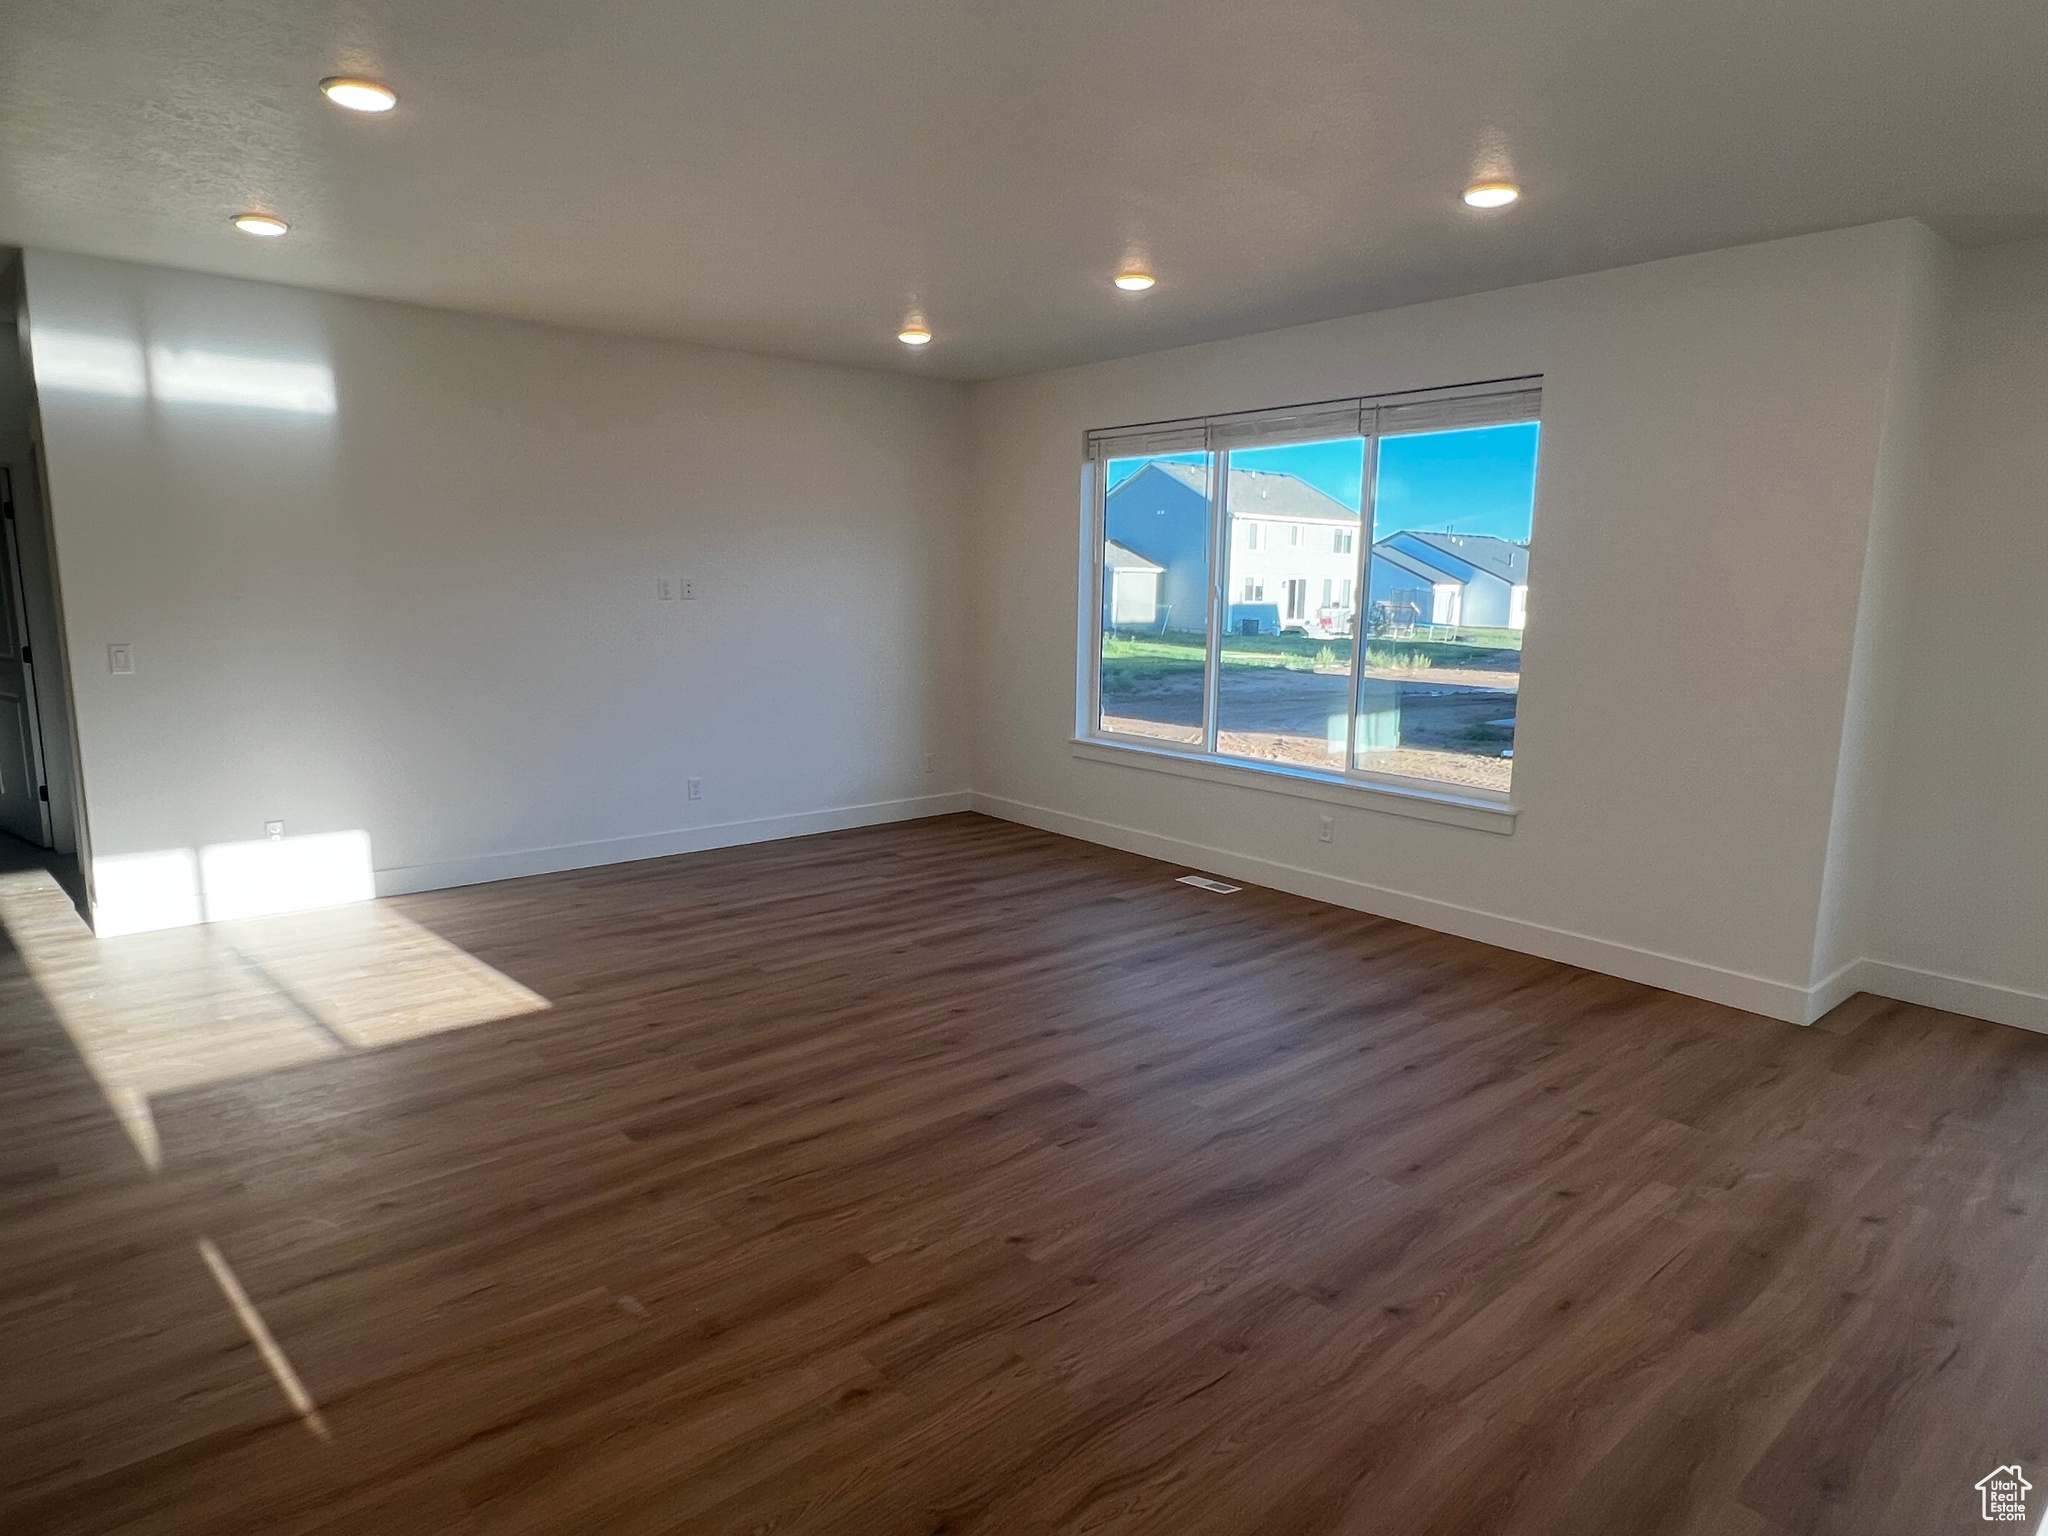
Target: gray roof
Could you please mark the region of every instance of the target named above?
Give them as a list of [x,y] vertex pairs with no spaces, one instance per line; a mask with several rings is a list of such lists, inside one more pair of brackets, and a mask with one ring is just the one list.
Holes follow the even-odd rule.
[[1448,579],[1457,581],[1462,585],[1462,580],[1451,573],[1435,569],[1410,552],[1403,550],[1387,541],[1381,541],[1372,547],[1373,558],[1383,560],[1432,586]]
[[1403,537],[1421,542],[1512,584],[1527,583],[1528,547],[1492,536],[1455,534],[1417,530],[1403,530],[1389,538]]
[[[1232,469],[1229,474],[1228,511],[1240,516],[1270,517],[1281,520],[1357,524],[1361,514],[1295,476],[1277,472]],[[1160,463],[1149,467],[1166,473],[1193,490],[1207,494],[1207,472],[1201,465]]]
[[1105,544],[1105,565],[1114,570],[1133,570],[1159,573],[1164,571],[1165,567],[1153,562],[1117,541],[1107,540]]

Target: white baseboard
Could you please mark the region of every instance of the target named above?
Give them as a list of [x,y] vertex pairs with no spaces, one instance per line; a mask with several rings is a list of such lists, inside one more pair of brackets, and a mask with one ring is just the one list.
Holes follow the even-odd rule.
[[376,895],[383,896],[439,889],[667,856],[966,811],[973,806],[970,792],[955,792],[730,822],[628,837],[491,854],[375,870]]
[[975,793],[972,806],[989,815],[1168,862],[1409,923],[1800,1024],[1810,1022],[1811,988],[1700,962],[1273,861],[1230,852],[1004,798]]
[[1187,867],[1414,924],[1803,1025],[1811,1024],[1859,991],[2048,1034],[2048,995],[1865,958],[1851,961],[1809,988],[1265,859],[1235,853],[1009,799],[975,793],[972,807],[989,815]]
[[1615,976],[1799,1024],[1810,1024],[1860,991],[2048,1034],[2048,996],[1871,959],[1852,961],[1809,988],[1566,930],[990,795],[956,792],[724,823],[652,834],[376,870],[376,892],[380,896],[474,884],[973,810],[1056,833]]
[[1866,982],[1866,971],[1870,961],[1858,959],[1846,963],[1810,988],[1805,1015],[1799,1022],[1813,1024],[1858,992],[1873,990]]
[[1843,995],[1859,991],[2033,1031],[2048,1034],[2048,995],[1873,959],[1858,960],[1852,986]]

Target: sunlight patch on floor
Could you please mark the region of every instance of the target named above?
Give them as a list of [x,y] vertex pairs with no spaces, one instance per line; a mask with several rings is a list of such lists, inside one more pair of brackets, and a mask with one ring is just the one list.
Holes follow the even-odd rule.
[[203,1237],[197,1244],[200,1255],[286,1399],[308,1427],[321,1441],[331,1439],[329,1429],[290,1361],[215,1243]]
[[543,1010],[549,1001],[388,907],[375,902],[99,939],[94,936],[56,880],[43,870],[0,874],[0,917],[35,981],[70,1036],[146,1166],[159,1169],[164,1155],[149,1101],[190,1088]]

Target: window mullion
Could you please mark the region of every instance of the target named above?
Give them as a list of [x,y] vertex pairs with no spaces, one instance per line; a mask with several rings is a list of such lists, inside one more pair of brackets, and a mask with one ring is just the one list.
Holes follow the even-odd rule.
[[1085,724],[1081,734],[1092,737],[1102,735],[1102,713],[1101,692],[1102,656],[1106,627],[1103,621],[1107,552],[1106,524],[1108,460],[1102,459],[1088,463],[1088,506],[1090,601],[1082,620],[1092,634],[1088,675],[1085,691]]
[[1228,595],[1224,585],[1228,579],[1230,523],[1227,511],[1227,495],[1229,450],[1223,449],[1210,454],[1210,609],[1208,617],[1203,709],[1203,752],[1214,755],[1217,749],[1220,684],[1220,657],[1224,619],[1228,611]]
[[1367,608],[1371,555],[1376,529],[1376,476],[1379,435],[1376,429],[1365,433],[1355,585],[1353,595],[1354,649],[1347,716],[1345,758],[1341,771],[1348,776],[1354,772],[1358,761],[1357,738],[1367,643]]

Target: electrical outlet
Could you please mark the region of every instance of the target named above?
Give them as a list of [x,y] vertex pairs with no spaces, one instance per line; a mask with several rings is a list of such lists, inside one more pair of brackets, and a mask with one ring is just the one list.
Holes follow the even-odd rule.
[[935,754],[927,751],[924,755],[924,773],[928,776],[935,773]]
[[116,674],[126,675],[135,673],[135,664],[132,644],[113,644],[108,647],[109,672]]
[[702,782],[700,778],[692,777],[686,780],[686,798],[693,801],[702,799]]
[[681,600],[696,600],[696,583],[690,579],[682,579],[679,584]]
[[1329,816],[1321,816],[1319,820],[1317,839],[1320,843],[1332,843],[1334,834],[1334,819]]
[[272,840],[282,840],[285,835],[285,823],[281,820],[272,820],[264,822],[264,830],[267,837]]
[[676,594],[676,583],[674,578],[664,576],[657,579],[657,600],[666,602],[675,600]]

